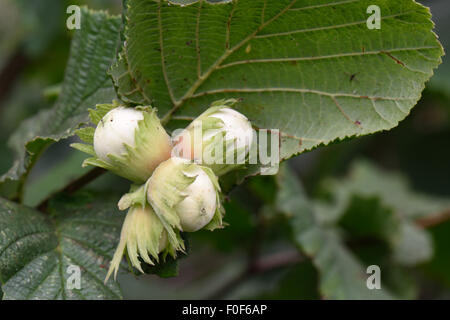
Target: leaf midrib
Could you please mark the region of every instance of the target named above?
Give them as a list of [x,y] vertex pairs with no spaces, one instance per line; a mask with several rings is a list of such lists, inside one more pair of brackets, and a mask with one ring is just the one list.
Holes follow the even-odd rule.
[[[290,4],[288,5],[276,15],[267,21],[263,23],[252,33],[230,49],[226,50],[222,56],[217,59],[215,63],[209,67],[207,71],[203,73],[184,95],[178,100],[173,99],[173,108],[166,113],[162,118],[161,122],[165,124],[169,121],[173,113],[180,108],[183,103],[187,100],[190,99],[195,92],[209,77],[220,65],[224,61],[233,53],[251,40],[262,30],[274,21],[275,21],[291,8],[298,0],[292,0]],[[161,6],[158,6],[158,19],[160,19],[161,13]],[[163,62],[162,66],[164,75],[166,73],[165,69],[165,65]],[[166,78],[166,82],[169,90],[171,91],[171,89],[167,79]],[[197,15],[197,19],[199,19],[201,15]],[[161,47],[162,45],[162,33],[161,36]],[[164,61],[164,57],[162,55],[162,61]],[[163,52],[162,46],[160,51]],[[205,0],[199,0],[202,2]],[[160,30],[161,33],[161,27]]]

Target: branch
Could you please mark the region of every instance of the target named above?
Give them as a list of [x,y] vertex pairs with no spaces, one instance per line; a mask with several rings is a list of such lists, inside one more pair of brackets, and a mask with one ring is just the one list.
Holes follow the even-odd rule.
[[29,61],[22,50],[19,50],[11,56],[3,69],[0,74],[0,101],[2,101],[8,94],[18,76],[20,75]]
[[417,224],[423,228],[430,228],[450,220],[450,209],[445,211],[425,217],[416,220],[416,224]]
[[260,258],[256,263],[254,271],[257,273],[264,273],[268,271],[296,264],[304,261],[304,257],[296,250],[288,250],[290,251],[281,252],[265,256]]
[[246,268],[243,271],[226,283],[220,288],[210,295],[207,299],[214,300],[221,299],[234,290],[244,281],[255,275],[264,273],[269,271],[296,264],[304,261],[304,257],[296,250],[288,250],[290,251],[281,252],[265,256],[256,260],[252,265],[248,264]]
[[106,170],[101,168],[96,167],[77,179],[73,181],[61,190],[51,195],[40,203],[37,207],[39,211],[43,212],[47,211],[48,204],[50,200],[55,194],[60,193],[72,194],[79,190],[106,172]]

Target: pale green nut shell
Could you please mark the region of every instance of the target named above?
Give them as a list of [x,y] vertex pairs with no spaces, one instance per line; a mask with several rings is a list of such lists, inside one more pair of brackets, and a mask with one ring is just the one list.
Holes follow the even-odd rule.
[[[236,100],[229,100],[227,101],[218,101],[211,107],[198,117],[184,130],[178,135],[173,138],[173,144],[175,145],[174,154],[181,157],[194,161],[213,170],[216,175],[222,175],[243,165],[243,163],[238,163],[236,154],[240,154],[240,159],[245,160],[254,141],[254,134],[252,126],[250,122],[244,115],[228,106],[234,104]],[[213,154],[217,147],[223,148],[222,157],[217,157],[212,161],[206,157],[206,154]],[[201,123],[202,133],[200,143],[197,135],[195,132],[195,127]],[[227,150],[229,154],[231,149],[232,157],[237,160],[235,162],[227,163]],[[217,141],[221,141],[221,145],[217,146]],[[234,144],[235,148],[229,148]]]
[[112,110],[105,115],[99,123],[94,134],[94,149],[98,158],[109,163],[111,162],[108,155],[121,156],[126,153],[125,144],[135,148],[135,132],[138,127],[138,122],[144,119],[143,112],[131,108],[119,107]]
[[245,147],[246,153],[247,155],[251,145],[253,141],[253,130],[250,122],[244,115],[233,109],[229,108],[222,108],[209,116],[220,119],[223,123],[223,128],[220,130],[225,132],[225,140],[232,140],[236,139],[237,147]]
[[[182,231],[189,232],[194,232],[209,226],[210,231],[222,225],[222,219],[221,207],[219,199],[219,188],[217,179],[211,170],[193,163],[186,159],[175,157],[172,158],[160,164],[154,172],[147,185],[147,199],[154,209],[160,218],[167,222],[167,225]],[[211,225],[214,219],[214,226]]]
[[113,272],[116,278],[124,252],[126,251],[132,265],[144,274],[138,256],[144,261],[149,264],[154,265],[153,259],[157,262],[159,253],[167,250],[168,243],[167,238],[167,234],[158,218],[150,207],[132,206],[127,214],[122,227],[119,244],[112,259],[105,281],[105,284]]
[[216,191],[211,180],[205,172],[201,168],[197,168],[190,173],[196,180],[185,189],[185,193],[186,197],[179,203],[177,204],[175,208],[180,218],[182,230],[186,232],[194,232],[199,230],[206,226],[212,219],[215,213],[217,204],[216,199]]
[[149,107],[128,108],[115,105],[97,105],[97,110],[91,110],[91,120],[98,126],[94,129],[89,127],[78,130],[78,134],[82,140],[93,145],[89,145],[76,143],[71,145],[75,148],[94,156],[85,160],[83,166],[92,165],[104,168],[137,184],[141,184],[146,182],[156,167],[171,156],[172,146],[170,137],[165,130],[156,114],[156,110]]

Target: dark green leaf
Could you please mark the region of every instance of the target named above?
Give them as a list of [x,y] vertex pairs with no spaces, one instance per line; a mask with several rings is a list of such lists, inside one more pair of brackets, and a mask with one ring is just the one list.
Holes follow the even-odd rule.
[[[50,206],[51,218],[46,218],[40,213],[30,208],[0,199],[0,280],[4,294],[4,299],[121,299],[121,293],[116,282],[110,281],[105,285],[103,283],[108,265],[117,244],[123,218],[123,214],[119,213],[108,197],[102,197],[103,201],[97,201],[96,197],[84,195],[69,197],[63,197],[51,202]],[[71,265],[79,267],[81,271],[81,289],[70,289],[67,285],[70,280],[71,274],[68,269]]]

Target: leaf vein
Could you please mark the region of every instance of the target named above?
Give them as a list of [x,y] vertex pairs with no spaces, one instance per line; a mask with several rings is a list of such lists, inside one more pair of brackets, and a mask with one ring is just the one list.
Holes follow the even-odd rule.
[[200,21],[201,13],[203,2],[203,0],[200,0],[198,7],[198,10],[196,22],[196,34],[195,32],[196,40],[196,44],[197,64],[197,77],[200,78],[201,76],[202,71],[201,70],[201,62],[200,43],[200,34],[199,36],[200,30]]
[[360,0],[348,0],[344,1],[338,2],[324,4],[318,5],[313,5],[305,7],[295,8],[288,9],[291,11],[297,11],[308,10],[312,9],[321,8],[339,5],[357,2],[362,1]]
[[162,1],[158,1],[158,10],[157,15],[158,19],[159,39],[160,48],[161,60],[161,64],[164,80],[166,84],[168,91],[170,97],[173,104],[175,105],[177,104],[177,100],[175,97],[168,78],[165,60],[165,58],[163,40],[162,18],[161,16],[162,12]]
[[192,98],[197,98],[206,95],[235,92],[237,93],[272,92],[279,92],[302,93],[308,93],[332,97],[346,97],[362,99],[379,100],[390,100],[394,101],[413,100],[417,100],[419,97],[389,97],[369,96],[365,96],[346,93],[332,93],[316,90],[311,89],[291,88],[220,88],[222,89],[217,89],[198,93],[192,96]]
[[91,251],[96,254],[97,259],[101,260],[105,260],[105,258],[111,260],[112,260],[112,256],[102,250],[96,246],[94,246],[91,244],[89,244],[84,241],[80,239],[78,239],[72,236],[64,235],[64,238],[68,239],[75,244],[80,247],[84,250]]
[[[331,59],[356,56],[373,55],[387,54],[386,53],[407,51],[439,49],[439,47],[429,46],[424,46],[422,47],[402,48],[385,50],[381,51],[367,51],[343,53],[329,55],[309,57],[280,58],[256,59],[250,59],[248,60],[231,62],[218,67],[217,69],[221,69],[228,68],[234,66],[243,64],[258,63],[264,63],[287,62],[310,61],[318,60]],[[412,71],[419,72],[415,70],[409,69]]]
[[[55,271],[58,266],[57,262],[54,267],[50,269],[50,273],[49,271],[42,280],[33,288],[31,292],[29,292],[25,299],[26,300],[28,300],[39,288],[51,274]],[[59,294],[59,291],[58,292]]]
[[[265,34],[254,36],[258,39],[263,38],[277,37],[301,33],[305,33],[318,31],[329,30],[333,30],[353,26],[359,25],[367,23],[367,19],[338,25],[325,26],[313,28],[295,30],[284,32],[275,33],[269,34]],[[402,13],[384,16],[381,17],[380,20],[386,20],[391,19],[396,17],[400,17],[416,11],[417,10],[411,10]]]
[[395,123],[390,121],[381,114],[378,109],[376,105],[375,101],[371,100],[372,105],[374,109],[374,110],[381,119],[390,125],[394,125]]
[[138,90],[139,90],[148,103],[151,104],[152,100],[147,96],[144,90],[135,79],[132,73],[130,68],[128,54],[126,46],[124,49],[125,61],[127,65],[128,74]]

